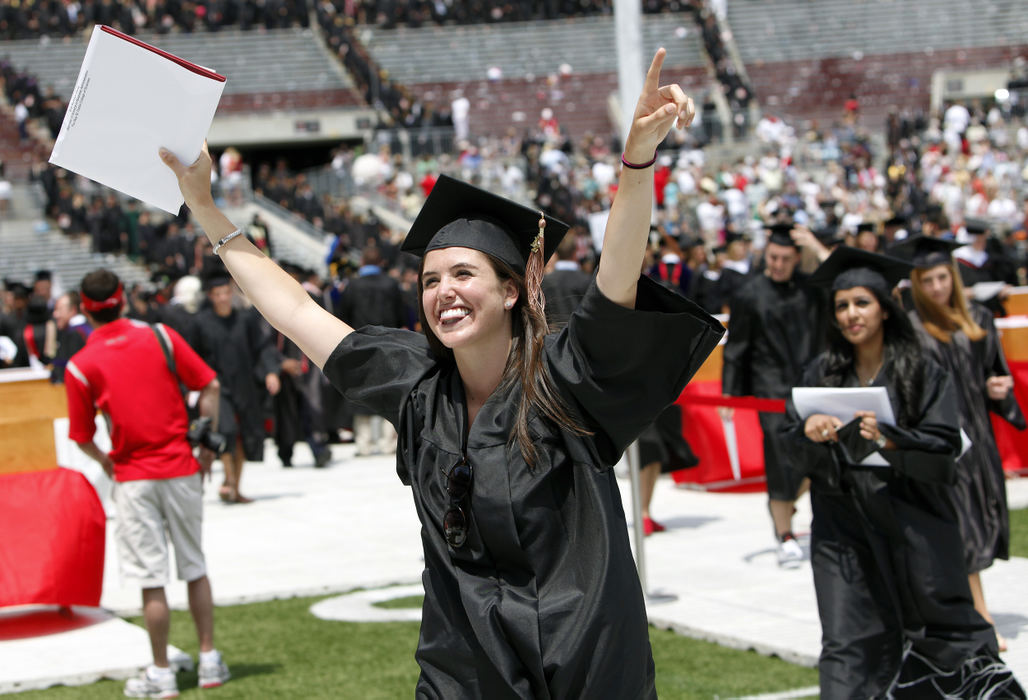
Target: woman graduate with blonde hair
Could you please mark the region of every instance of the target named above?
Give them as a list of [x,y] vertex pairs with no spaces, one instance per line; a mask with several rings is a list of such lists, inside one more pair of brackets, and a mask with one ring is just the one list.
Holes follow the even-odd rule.
[[[1019,429],[1025,429],[1025,419],[1012,392],[1013,383],[990,311],[981,304],[969,301],[951,253],[959,244],[948,240],[917,236],[891,250],[911,260],[914,268],[910,275],[914,308],[909,315],[923,346],[933,360],[948,370],[956,386],[961,426],[972,443],[957,463],[955,501],[964,547],[964,554],[976,610],[991,624],[995,625],[986,605],[980,573],[997,559],[1008,559],[1010,532],[1004,473],[989,415],[995,413]],[[997,638],[1001,651],[1005,651],[1005,641],[997,630]]]

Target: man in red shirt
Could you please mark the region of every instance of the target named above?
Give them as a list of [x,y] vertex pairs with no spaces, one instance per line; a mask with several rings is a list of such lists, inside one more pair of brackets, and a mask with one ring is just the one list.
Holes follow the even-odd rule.
[[[213,644],[213,602],[201,544],[203,475],[209,475],[215,452],[201,445],[198,462],[187,439],[188,419],[180,386],[200,392],[198,413],[216,424],[220,389],[215,374],[174,330],[163,325],[151,326],[121,317],[125,294],[117,275],[101,268],[84,276],[81,286],[82,309],[94,329],[85,346],[68,361],[65,377],[70,426],[69,436],[115,480],[116,536],[121,576],[141,583],[144,619],[151,643],[154,661],[140,677],[128,680],[124,693],[130,697],[168,698],[178,696],[176,677],[169,667],[167,651],[170,616],[164,588],[169,579],[167,537],[174,546],[178,578],[187,581],[190,608],[197,628],[200,649],[199,680],[201,687],[215,687],[227,681],[230,673]],[[107,455],[94,443],[95,415],[98,408],[107,421],[114,449]]]

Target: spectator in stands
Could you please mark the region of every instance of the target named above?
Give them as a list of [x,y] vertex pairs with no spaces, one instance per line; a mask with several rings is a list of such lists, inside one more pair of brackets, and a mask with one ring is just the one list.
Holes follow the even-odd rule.
[[[911,269],[901,261],[845,246],[836,250],[811,278],[828,289],[830,316],[828,350],[809,364],[798,386],[829,388],[878,386],[886,389],[895,423],[888,424],[873,410],[858,411],[847,429],[841,416],[815,412],[803,418],[789,402],[786,432],[802,455],[805,471],[812,477],[812,563],[822,629],[822,650],[819,663],[821,697],[1024,698],[1024,692],[1000,659],[994,630],[974,609],[952,497],[955,461],[961,445],[958,402],[950,375],[924,354],[908,317],[890,295],[893,288]],[[888,466],[865,468],[859,462],[875,451]]]
[[[805,364],[823,349],[824,301],[822,291],[810,285],[806,276],[797,271],[800,253],[791,235],[792,223],[780,223],[767,226],[770,234],[764,253],[764,272],[752,277],[732,299],[722,370],[722,391],[724,395],[784,399],[799,380]],[[792,521],[796,501],[808,486],[791,451],[779,433],[783,420],[780,414],[761,412],[759,418],[763,436],[763,452],[770,512],[778,549],[778,565],[784,568],[796,568],[803,562],[803,552],[793,532]],[[725,407],[721,412],[724,419],[732,420],[734,410]]]
[[207,293],[210,306],[197,313],[198,340],[197,353],[216,371],[221,385],[218,432],[225,436],[228,448],[221,458],[224,469],[224,480],[219,490],[219,497],[226,503],[246,504],[253,501],[240,492],[241,475],[246,461],[262,461],[265,435],[262,394],[263,388],[273,397],[280,390],[279,362],[270,338],[253,308],[234,308],[234,286],[227,276],[215,276],[207,280]]
[[[421,313],[428,340],[407,332],[372,327],[357,332],[320,308],[301,286],[254,249],[212,203],[207,153],[189,167],[164,150],[161,157],[177,174],[185,199],[247,294],[274,325],[295,340],[337,387],[372,411],[386,413],[405,439],[398,463],[403,480],[411,484],[421,520],[428,579],[418,659],[421,669],[418,693],[448,697],[656,697],[642,592],[634,568],[611,466],[627,443],[675,397],[724,333],[719,324],[689,302],[640,277],[652,205],[652,154],[676,121],[681,129],[690,123],[695,108],[678,86],[658,86],[663,48],[651,64],[626,142],[624,169],[610,218],[597,279],[565,333],[544,343],[545,323],[538,289],[546,256],[567,228],[538,212],[451,179],[440,179],[410,232],[404,247],[423,258]],[[567,506],[560,511],[535,505],[538,495],[560,493]],[[610,344],[612,327],[633,342]],[[582,604],[551,613],[569,599]],[[496,566],[513,574],[495,578]],[[526,524],[531,536],[517,533]]]
[[[131,697],[177,697],[177,681],[168,659],[169,608],[164,589],[169,579],[167,538],[174,547],[178,578],[187,581],[189,603],[199,639],[199,685],[203,688],[218,687],[230,679],[229,671],[214,645],[213,601],[201,544],[203,475],[208,475],[215,453],[201,442],[198,461],[187,438],[187,415],[179,384],[200,392],[199,415],[217,421],[219,385],[214,373],[171,328],[141,326],[120,317],[124,303],[123,286],[116,275],[101,268],[84,276],[81,289],[85,311],[96,330],[87,344],[67,363],[66,388],[69,416],[69,437],[115,481],[116,537],[122,578],[138,582],[142,588],[143,615],[154,659],[141,676],[127,681],[124,694]],[[93,441],[97,408],[111,422],[112,452],[105,453]],[[164,347],[174,361],[174,370],[165,355]]]

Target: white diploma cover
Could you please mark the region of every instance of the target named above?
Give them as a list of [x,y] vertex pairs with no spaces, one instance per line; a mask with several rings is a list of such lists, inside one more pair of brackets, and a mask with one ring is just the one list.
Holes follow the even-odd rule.
[[174,153],[183,164],[193,163],[199,155],[225,85],[225,77],[179,58],[106,26],[98,25],[93,30],[63,124],[48,161],[176,215],[184,201],[174,174],[159,158],[158,151],[162,146]]

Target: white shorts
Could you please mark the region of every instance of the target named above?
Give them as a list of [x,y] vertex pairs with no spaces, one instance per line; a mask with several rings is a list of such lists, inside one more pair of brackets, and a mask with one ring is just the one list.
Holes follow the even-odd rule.
[[119,556],[120,571],[123,578],[138,582],[142,588],[158,588],[167,585],[169,578],[167,534],[174,548],[177,573],[179,580],[194,581],[206,574],[205,561],[201,546],[202,514],[202,477],[198,472],[190,476],[161,480],[139,480],[115,483],[113,492],[117,515],[115,535]]

